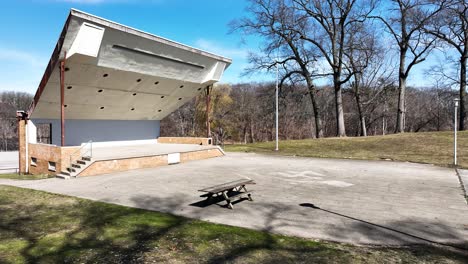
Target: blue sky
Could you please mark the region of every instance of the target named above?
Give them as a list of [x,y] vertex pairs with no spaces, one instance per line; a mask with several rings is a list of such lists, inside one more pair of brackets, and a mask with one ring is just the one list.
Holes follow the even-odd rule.
[[[257,51],[261,42],[253,37],[247,38],[245,44],[241,44],[241,33],[229,34],[228,24],[231,20],[245,16],[246,1],[237,0],[112,0],[16,0],[14,1],[2,1],[0,11],[0,87],[0,91],[13,90],[34,93],[41,78],[44,70],[70,9],[74,8],[142,30],[192,46],[216,53],[233,59],[233,64],[225,73],[221,82],[233,83],[245,81],[273,80],[273,75],[263,74],[247,77],[241,77],[242,70],[247,66],[247,55],[249,51]],[[422,72],[431,65],[430,61],[416,67],[414,74],[410,79],[410,84],[417,85],[425,85],[429,82]]]
[[227,82],[247,81],[249,78],[240,78],[240,74],[245,66],[248,49],[247,45],[241,45],[239,34],[229,34],[228,24],[231,20],[242,16],[245,6],[244,2],[237,0],[203,0],[199,1],[177,0],[152,0],[148,1],[114,0],[37,0],[25,1],[17,0],[15,1],[2,1],[0,11],[0,87],[0,91],[11,90],[24,91],[34,93],[58,38],[70,9],[74,8],[176,41],[232,58],[234,62],[224,75],[222,81]]

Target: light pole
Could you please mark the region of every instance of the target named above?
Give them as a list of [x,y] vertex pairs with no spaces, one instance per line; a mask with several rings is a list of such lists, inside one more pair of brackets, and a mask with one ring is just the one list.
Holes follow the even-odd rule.
[[275,151],[278,151],[279,149],[278,129],[278,105],[279,83],[279,76],[278,61],[276,61],[276,85],[275,98],[276,108],[275,125],[276,143],[275,147]]
[[459,104],[460,99],[456,98],[455,100],[454,98],[454,164],[456,167],[457,163],[457,117],[458,113],[457,109]]

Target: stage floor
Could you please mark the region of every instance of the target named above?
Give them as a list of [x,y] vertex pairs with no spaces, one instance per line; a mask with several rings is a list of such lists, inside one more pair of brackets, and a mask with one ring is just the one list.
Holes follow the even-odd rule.
[[102,160],[107,160],[129,158],[138,157],[155,156],[168,154],[173,153],[180,153],[189,152],[212,149],[216,149],[218,146],[212,146],[188,144],[168,144],[158,143],[150,143],[130,145],[114,146],[103,146],[93,147],[93,151],[92,156],[93,160],[97,161]]

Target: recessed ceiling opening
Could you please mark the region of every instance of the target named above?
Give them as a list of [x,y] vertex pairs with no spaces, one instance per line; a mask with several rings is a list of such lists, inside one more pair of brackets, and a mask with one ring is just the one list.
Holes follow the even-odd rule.
[[102,105],[100,108],[101,110],[105,108],[103,107]]
[[184,86],[185,85],[182,85],[178,88],[183,88]]
[[105,74],[103,74],[103,76],[104,78],[109,76],[108,75],[107,73]]
[[138,94],[134,93],[131,95],[135,96]]
[[137,79],[137,82],[141,82],[141,79]]
[[68,86],[67,89],[72,89],[72,86]]
[[100,93],[102,93],[104,91],[101,89],[97,91]]
[[159,81],[157,81],[153,84],[158,85],[159,83]]
[[161,96],[161,100],[162,99],[166,96]]

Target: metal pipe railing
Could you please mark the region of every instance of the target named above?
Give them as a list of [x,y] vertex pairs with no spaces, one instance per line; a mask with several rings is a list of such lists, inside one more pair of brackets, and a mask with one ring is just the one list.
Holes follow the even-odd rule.
[[[73,161],[77,159],[78,158],[85,157],[92,158],[92,140],[90,140],[82,146],[76,151],[69,156],[69,164],[68,166],[70,169],[71,170],[73,163]],[[85,155],[89,153],[89,157]],[[88,147],[89,146],[88,150],[84,148]],[[79,155],[80,156],[76,157],[78,153]],[[85,149],[84,153],[83,150],[83,149]]]

